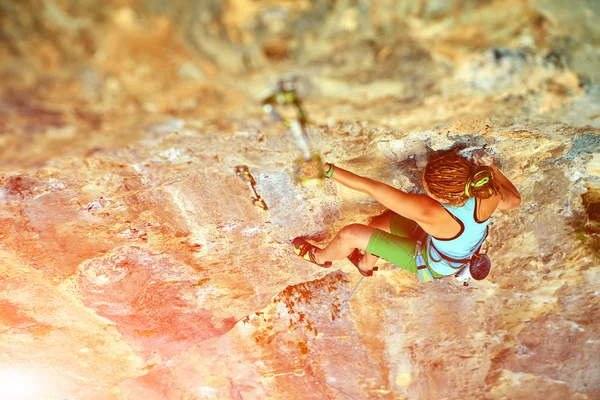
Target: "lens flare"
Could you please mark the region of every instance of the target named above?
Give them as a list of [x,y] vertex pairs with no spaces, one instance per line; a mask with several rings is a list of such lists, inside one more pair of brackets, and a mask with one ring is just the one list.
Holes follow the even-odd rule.
[[39,398],[40,390],[38,381],[34,375],[20,369],[7,367],[2,367],[0,370],[0,395],[2,399],[9,400],[33,400]]

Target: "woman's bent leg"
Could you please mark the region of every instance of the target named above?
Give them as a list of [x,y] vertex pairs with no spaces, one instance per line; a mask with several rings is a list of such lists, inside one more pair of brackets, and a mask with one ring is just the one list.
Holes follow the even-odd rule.
[[315,253],[315,257],[318,263],[323,263],[327,261],[332,261],[344,259],[356,248],[363,250],[367,248],[369,241],[374,230],[374,228],[366,225],[358,224],[351,224],[341,229],[330,243],[325,248],[316,250]]
[[[370,227],[382,230],[389,233],[390,231],[390,220],[394,214],[391,210],[387,210],[379,216],[373,218],[369,224]],[[369,253],[365,253],[360,263],[360,268],[366,270],[372,270],[376,263],[380,257]]]
[[[317,262],[322,263],[329,261],[339,260],[347,257],[356,248],[365,251],[365,255],[360,262],[360,269],[367,270],[371,270],[380,257],[374,254],[367,252],[374,230],[383,231],[378,233],[377,237],[381,239],[381,235],[392,238],[392,241],[400,243],[403,249],[406,245],[411,248],[405,251],[411,254],[414,250],[414,240],[409,239],[416,225],[414,221],[409,220],[396,214],[387,209],[384,213],[372,219],[368,226],[360,224],[352,224],[343,228],[325,248],[316,250],[315,255]],[[386,254],[391,251],[386,251],[385,259],[391,258]],[[397,252],[392,248],[391,253]],[[375,249],[379,246],[372,246]]]

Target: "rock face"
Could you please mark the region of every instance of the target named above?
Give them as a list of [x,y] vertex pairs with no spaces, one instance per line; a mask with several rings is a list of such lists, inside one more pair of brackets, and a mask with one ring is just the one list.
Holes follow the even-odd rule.
[[[262,2],[240,0],[196,2],[47,0],[0,3],[0,344],[0,397],[8,399],[475,399],[600,399],[600,267],[600,36],[597,1],[543,1],[326,1]],[[329,181],[313,188],[296,184],[292,165],[301,155],[289,130],[262,113],[260,100],[280,77],[295,75],[308,116],[310,145],[328,161],[412,193],[421,190],[421,171],[432,151],[459,146],[465,154],[484,146],[491,150],[499,167],[515,183],[523,198],[520,209],[495,214],[489,240],[493,269],[488,279],[463,287],[451,277],[428,284],[384,261],[373,278],[363,278],[346,259],[324,270],[297,258],[289,241],[302,235],[324,245],[347,223],[364,223],[385,210],[374,200]],[[251,190],[233,169],[246,164],[269,210],[253,207]]]

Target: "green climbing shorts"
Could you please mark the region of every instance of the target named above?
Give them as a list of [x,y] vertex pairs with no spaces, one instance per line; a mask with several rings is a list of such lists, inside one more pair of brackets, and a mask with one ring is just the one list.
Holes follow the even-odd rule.
[[[415,221],[408,219],[397,214],[393,214],[390,220],[390,233],[377,229],[374,230],[369,241],[366,252],[376,255],[409,272],[417,274],[418,272],[414,253],[418,236],[422,232]],[[428,263],[427,250],[424,242],[421,251],[426,264]],[[435,279],[443,277],[443,276],[428,268]]]

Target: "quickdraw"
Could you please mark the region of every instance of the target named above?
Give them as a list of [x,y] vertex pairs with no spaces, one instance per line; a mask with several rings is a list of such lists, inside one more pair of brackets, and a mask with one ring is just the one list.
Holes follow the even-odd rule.
[[[314,185],[322,183],[324,174],[323,163],[319,154],[311,152],[307,133],[305,128],[308,121],[305,113],[302,107],[301,101],[297,94],[297,82],[296,78],[286,78],[279,81],[274,92],[265,98],[262,102],[264,111],[278,121],[283,123],[286,127],[290,128],[292,134],[296,140],[296,144],[303,155],[294,161],[294,176],[297,182],[304,185]],[[291,118],[283,117],[277,110],[275,106],[290,106],[295,110],[296,118]],[[307,176],[301,175],[302,167],[312,163],[315,165],[314,174]]]
[[248,184],[248,186],[252,193],[252,197],[253,205],[266,211],[268,208],[265,202],[258,194],[255,187],[256,183],[255,179],[250,173],[246,165],[239,165],[234,167],[235,172],[242,180]]

